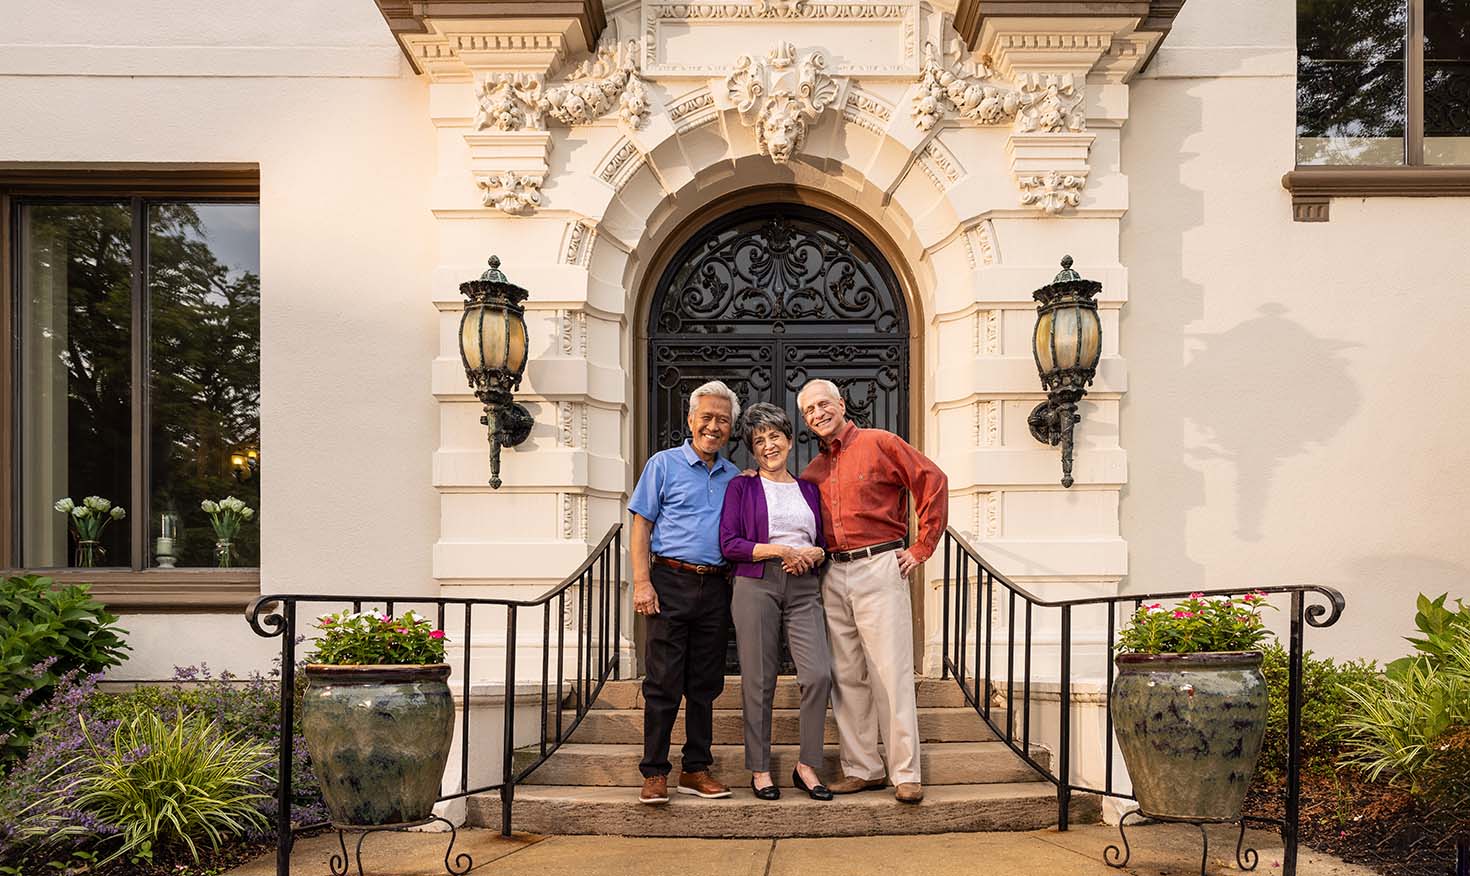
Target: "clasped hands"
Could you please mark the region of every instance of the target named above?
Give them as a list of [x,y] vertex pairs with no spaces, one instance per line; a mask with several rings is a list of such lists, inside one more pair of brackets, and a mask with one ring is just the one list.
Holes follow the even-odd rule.
[[807,547],[779,546],[781,550],[780,557],[783,568],[788,574],[799,575],[804,575],[824,560],[826,556],[825,551],[819,547]]

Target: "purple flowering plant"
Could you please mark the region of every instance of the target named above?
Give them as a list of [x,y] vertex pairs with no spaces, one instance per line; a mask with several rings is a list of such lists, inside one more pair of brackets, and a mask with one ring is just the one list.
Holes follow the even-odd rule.
[[306,658],[308,663],[341,665],[387,664],[414,665],[441,663],[445,660],[445,634],[430,621],[410,610],[396,618],[388,614],[371,610],[359,612],[345,611],[318,617],[317,627],[321,632],[314,652]]
[[1207,652],[1257,651],[1272,634],[1265,626],[1262,611],[1272,607],[1262,592],[1252,591],[1238,597],[1209,597],[1197,592],[1172,607],[1157,603],[1140,605],[1119,635],[1116,648],[1119,653],[1150,654],[1187,654]]

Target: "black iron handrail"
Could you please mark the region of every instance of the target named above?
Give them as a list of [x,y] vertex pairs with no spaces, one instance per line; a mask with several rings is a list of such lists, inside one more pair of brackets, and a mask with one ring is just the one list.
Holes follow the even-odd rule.
[[[290,876],[290,852],[297,832],[331,826],[327,823],[293,825],[291,818],[293,735],[298,606],[304,604],[351,605],[360,612],[364,603],[381,606],[390,615],[397,604],[437,606],[437,627],[444,630],[448,606],[464,607],[460,732],[460,790],[440,797],[439,802],[495,791],[500,791],[502,834],[509,837],[515,787],[546,761],[577,728],[609,678],[616,680],[620,676],[618,647],[621,639],[621,523],[613,525],[578,568],[552,589],[532,600],[430,596],[372,596],[329,594],[272,594],[259,596],[246,608],[246,619],[258,636],[281,637],[281,690],[278,757],[277,876]],[[502,781],[469,788],[471,635],[473,610],[481,605],[505,608],[505,690]],[[542,628],[539,747],[536,758],[517,771],[514,767],[515,739],[517,622],[520,610],[542,608]],[[565,690],[567,650],[565,617],[569,592],[577,588],[576,661],[570,690]],[[555,650],[556,688],[552,696],[550,667]],[[553,600],[556,605],[554,650],[551,641]],[[576,705],[569,721],[563,711],[569,699]]]
[[[951,527],[946,530],[943,548],[943,605],[941,678],[955,677],[968,703],[1002,741],[1034,771],[1057,788],[1058,830],[1067,830],[1072,791],[1129,799],[1134,796],[1114,789],[1112,689],[1114,680],[1113,656],[1119,604],[1131,603],[1134,611],[1146,601],[1186,598],[1202,591],[1187,591],[1045,600],[1008,579],[986,561],[964,535]],[[1205,597],[1228,596],[1250,592],[1291,594],[1287,720],[1288,754],[1284,819],[1246,818],[1252,822],[1276,824],[1281,828],[1284,846],[1282,876],[1295,876],[1299,833],[1303,638],[1305,626],[1329,627],[1340,618],[1346,603],[1340,591],[1320,585],[1286,585],[1203,591]],[[1092,605],[1107,607],[1104,788],[1096,788],[1072,783],[1071,757],[1072,609]],[[1043,766],[1031,754],[1031,704],[1034,610],[1055,609],[1060,613],[1059,704],[1059,739],[1055,758]],[[1006,655],[1005,692],[1006,714],[1003,728],[992,718],[993,680],[993,652],[997,641],[993,624],[997,584],[1005,591],[1007,630],[1004,644]],[[1021,731],[1016,733],[1017,600],[1023,604]],[[974,655],[967,654],[972,614],[976,623]],[[1308,593],[1322,596],[1327,604],[1305,604]]]

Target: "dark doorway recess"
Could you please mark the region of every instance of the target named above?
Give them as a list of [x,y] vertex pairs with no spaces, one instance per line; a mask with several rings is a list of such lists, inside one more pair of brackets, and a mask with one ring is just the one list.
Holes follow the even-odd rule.
[[[737,393],[744,407],[762,400],[785,408],[797,427],[790,468],[797,475],[818,451],[814,437],[802,427],[796,395],[806,380],[824,376],[841,386],[851,418],[860,425],[887,429],[908,440],[909,316],[895,274],[876,246],[855,228],[835,216],[800,204],[772,203],[735,210],[707,224],[679,249],[658,281],[648,318],[649,440],[653,451],[677,445],[687,437],[687,395],[709,379],[721,379]],[[750,467],[743,436],[737,431],[727,452],[738,467]],[[730,668],[736,667],[732,642]]]

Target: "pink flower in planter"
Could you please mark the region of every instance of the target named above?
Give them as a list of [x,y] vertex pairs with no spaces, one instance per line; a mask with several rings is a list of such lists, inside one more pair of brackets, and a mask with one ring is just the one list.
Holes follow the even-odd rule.
[[1200,599],[1205,595],[1201,592],[1194,592],[1189,595],[1189,599]]
[[399,627],[395,628],[395,632],[400,634],[404,634],[408,631],[405,628]]
[[1175,618],[1191,618],[1195,616],[1194,612],[1180,610],[1176,610],[1171,614]]
[[1265,598],[1265,594],[1259,591],[1253,591],[1255,592],[1247,593],[1243,598],[1245,602],[1252,603],[1259,601]]
[[384,623],[390,623],[392,620],[392,616],[385,614],[380,616],[380,620]]
[[437,640],[442,639],[446,636],[442,630],[434,630],[429,633],[430,638]]
[[321,626],[330,626],[335,622],[335,618],[331,616],[324,616],[318,619]]

